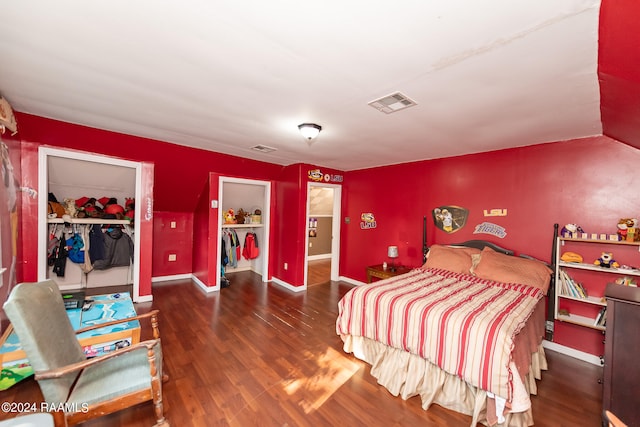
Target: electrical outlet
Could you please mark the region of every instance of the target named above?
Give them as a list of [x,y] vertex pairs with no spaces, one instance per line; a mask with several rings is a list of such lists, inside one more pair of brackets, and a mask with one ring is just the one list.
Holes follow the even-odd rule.
[[309,242],[309,246],[310,248],[313,247],[313,242]]
[[170,228],[175,229],[177,225],[176,221],[171,221],[170,224]]
[[168,259],[168,261],[176,261],[177,259],[177,258],[176,254],[169,254]]
[[288,270],[288,263],[285,262],[284,265],[284,270]]

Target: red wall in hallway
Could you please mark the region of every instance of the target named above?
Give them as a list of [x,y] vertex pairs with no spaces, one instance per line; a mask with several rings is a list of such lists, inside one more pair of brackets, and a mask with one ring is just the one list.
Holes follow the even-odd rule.
[[[579,223],[586,231],[615,233],[618,218],[640,216],[640,203],[633,190],[640,187],[640,177],[637,166],[640,161],[640,151],[606,137],[584,139],[364,170],[348,172],[343,186],[347,202],[343,214],[350,217],[350,224],[343,224],[342,259],[341,275],[365,281],[365,266],[385,261],[387,245],[399,245],[401,263],[413,266],[421,265],[422,216],[428,215],[428,244],[458,242],[470,239],[484,239],[550,262],[552,244],[553,224]],[[569,325],[558,325],[555,341],[592,354],[602,354],[601,334]],[[435,228],[431,214],[433,209],[444,205],[460,206],[469,209],[467,225],[451,235]],[[507,234],[503,239],[487,234],[474,234],[475,225],[489,221],[504,228]],[[360,229],[360,216],[364,211],[373,213],[378,225],[373,229]],[[484,210],[507,209],[506,217],[484,217]]]

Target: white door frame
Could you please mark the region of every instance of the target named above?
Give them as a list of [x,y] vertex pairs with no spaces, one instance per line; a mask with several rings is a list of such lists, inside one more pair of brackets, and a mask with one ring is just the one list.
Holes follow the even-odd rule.
[[[38,281],[47,280],[47,262],[48,228],[47,218],[48,206],[48,157],[52,156],[93,162],[126,167],[135,169],[135,201],[142,200],[142,163],[105,156],[95,155],[84,152],[43,147],[39,147],[38,157],[38,270]],[[137,302],[140,297],[139,291],[140,261],[140,233],[134,233],[133,284],[133,292],[132,299]],[[134,224],[141,224],[141,213],[144,209],[135,209]]]
[[260,253],[262,257],[262,261],[259,267],[261,277],[263,282],[268,282],[269,276],[269,245],[271,197],[271,182],[267,181],[219,176],[218,203],[218,207],[217,211],[219,216],[218,220],[216,262],[216,278],[214,290],[220,289],[221,269],[221,259],[220,254],[222,249],[221,239],[223,222],[221,216],[221,211],[223,204],[223,191],[224,183],[238,183],[264,187],[264,206],[262,210],[262,225],[264,232],[262,240],[260,243]]
[[330,188],[334,190],[333,204],[332,223],[331,261],[331,269],[330,280],[335,281],[339,280],[340,239],[341,215],[341,199],[342,185],[314,182],[307,182],[307,196],[305,222],[305,253],[304,286],[306,289],[308,277],[308,259],[309,237],[306,229],[308,226],[308,220],[310,213],[310,191],[312,187]]

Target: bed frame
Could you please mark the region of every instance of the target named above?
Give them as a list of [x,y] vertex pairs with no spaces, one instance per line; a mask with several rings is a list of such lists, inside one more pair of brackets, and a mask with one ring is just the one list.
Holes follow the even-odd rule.
[[[452,246],[459,246],[470,247],[475,248],[481,250],[487,247],[496,251],[507,255],[514,256],[516,252],[502,247],[493,243],[483,240],[469,240],[461,243],[449,244]],[[427,244],[427,217],[424,215],[423,220],[422,246],[423,252],[423,265],[426,261],[427,255],[429,248]]]
[[[553,341],[554,327],[554,318],[555,284],[555,273],[552,273],[549,288],[547,293],[548,299],[548,306],[546,326],[546,334],[545,338],[549,341]],[[451,244],[453,246],[461,246],[477,248],[481,250],[485,247],[489,247],[495,251],[509,255],[515,255],[514,251],[506,249],[500,246],[490,242],[482,240],[469,240],[461,243]],[[429,248],[427,244],[427,216],[423,216],[423,223],[422,242],[423,260],[422,262],[423,266],[426,261]],[[554,231],[551,257],[552,263],[550,266],[553,272],[556,272],[555,263],[557,246],[556,242],[558,235],[558,224],[554,224]],[[532,259],[537,259],[521,253],[520,257]]]

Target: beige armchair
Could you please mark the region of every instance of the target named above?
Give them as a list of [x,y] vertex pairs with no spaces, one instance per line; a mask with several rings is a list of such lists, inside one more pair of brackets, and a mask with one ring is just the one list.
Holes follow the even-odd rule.
[[[70,426],[147,401],[153,400],[157,421],[156,427],[168,427],[169,423],[164,416],[162,397],[162,354],[157,323],[158,310],[131,318],[124,319],[123,322],[150,317],[154,338],[92,359],[87,359],[76,337],[76,333],[84,332],[95,327],[74,331],[65,310],[60,291],[55,282],[49,280],[44,282],[19,284],[12,291],[3,307],[35,372],[35,378],[48,405],[57,408],[64,407],[64,411],[57,410],[53,412],[56,426]],[[119,323],[115,321],[94,326],[99,327]]]

